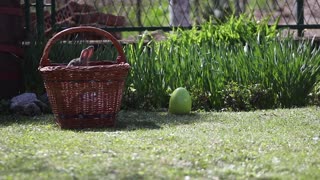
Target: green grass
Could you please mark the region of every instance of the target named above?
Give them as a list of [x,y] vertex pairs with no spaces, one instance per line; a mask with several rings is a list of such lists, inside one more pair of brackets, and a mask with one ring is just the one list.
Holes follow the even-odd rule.
[[224,179],[248,179],[252,178],[281,179],[320,179],[320,131],[320,112],[318,106],[298,109],[284,109],[249,112],[216,112],[196,113],[186,116],[180,116],[170,115],[164,112],[120,111],[116,128],[92,130],[62,130],[54,124],[52,114],[33,118],[14,116],[0,116],[0,179],[157,179],[182,179],[186,178],[207,179],[219,178]]

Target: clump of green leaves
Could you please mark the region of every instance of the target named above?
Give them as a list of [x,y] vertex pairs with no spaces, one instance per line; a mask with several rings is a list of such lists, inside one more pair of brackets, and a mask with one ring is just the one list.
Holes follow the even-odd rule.
[[193,110],[208,110],[212,109],[210,101],[210,98],[212,95],[209,91],[205,92],[202,91],[204,90],[199,89],[195,86],[192,86],[190,90],[190,94],[192,98],[192,102]]
[[276,99],[276,96],[272,89],[269,87],[270,88],[265,88],[263,85],[259,84],[253,84],[248,86],[248,88],[250,92],[250,96],[249,101],[251,106],[251,110],[260,109],[269,109],[278,106]]
[[239,85],[235,82],[231,82],[226,85],[226,87],[221,92],[223,100],[223,104],[224,106],[223,110],[226,110],[241,111],[250,109],[250,105],[249,101],[250,95],[250,91],[246,88],[240,85]]
[[260,84],[255,84],[244,86],[239,84],[235,82],[229,82],[221,92],[220,92],[222,96],[223,101],[223,105],[222,110],[225,111],[246,111],[258,109],[265,109],[272,108],[275,104],[275,98],[273,93],[272,95],[272,90],[270,89],[266,89]]
[[309,98],[310,104],[320,106],[320,81],[318,81],[315,85],[311,92],[310,91]]
[[200,28],[194,27],[190,30],[186,30],[178,29],[174,31],[174,33],[169,34],[169,39],[175,43],[188,44],[192,44],[196,43],[199,44],[204,42],[207,43],[219,44],[222,43],[228,45],[232,44],[249,42],[258,41],[260,42],[274,39],[278,35],[278,31],[276,27],[278,23],[278,21],[271,26],[268,25],[269,18],[263,19],[259,21],[255,20],[253,16],[249,16],[244,14],[237,17],[232,15],[227,21],[216,24],[211,22],[205,23]]

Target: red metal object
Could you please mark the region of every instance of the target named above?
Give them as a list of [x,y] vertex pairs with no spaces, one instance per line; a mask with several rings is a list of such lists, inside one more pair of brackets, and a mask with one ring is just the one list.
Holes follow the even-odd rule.
[[8,45],[0,44],[0,52],[5,52],[14,54],[18,56],[22,57],[24,56],[24,52],[22,48],[12,45]]
[[[72,1],[60,8],[56,12],[56,24],[67,27],[71,27],[84,25],[97,26],[95,27],[104,26],[125,26],[125,16],[117,16],[110,14],[108,14],[97,12],[95,8],[89,5],[85,4],[80,4],[76,2]],[[52,22],[51,15],[47,12],[44,19],[45,23],[45,32],[48,36],[52,31]],[[118,39],[122,38],[120,34],[119,33],[111,33]],[[35,28],[36,20],[34,17],[32,20],[32,27]]]
[[19,8],[5,7],[0,7],[0,10],[1,14],[12,15],[19,16],[23,16],[24,14],[23,15],[23,10]]
[[24,86],[22,74],[21,63],[23,55],[23,49],[19,47],[24,38],[24,27],[23,29],[24,21],[24,15],[23,10],[20,5],[20,1],[16,0],[0,0],[0,23],[1,21],[0,30],[0,87],[0,98],[9,98],[19,94],[24,91]]

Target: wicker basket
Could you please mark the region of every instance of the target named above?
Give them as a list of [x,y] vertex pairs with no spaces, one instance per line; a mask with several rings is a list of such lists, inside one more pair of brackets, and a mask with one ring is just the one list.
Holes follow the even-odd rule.
[[[85,26],[86,27],[76,27],[67,29],[58,33],[50,39],[46,45],[40,62],[39,69],[44,81],[45,86],[55,119],[61,128],[97,128],[114,126],[117,112],[120,110],[122,96],[124,84],[130,67],[126,61],[124,53],[121,46],[115,38],[109,33],[103,30],[97,28]],[[54,64],[48,59],[48,55],[53,44],[65,35],[69,35],[75,33],[94,33],[104,37],[111,41],[113,45],[118,51],[118,56],[116,62],[108,61],[100,61],[90,62],[89,66],[74,66],[68,67],[64,64]]]

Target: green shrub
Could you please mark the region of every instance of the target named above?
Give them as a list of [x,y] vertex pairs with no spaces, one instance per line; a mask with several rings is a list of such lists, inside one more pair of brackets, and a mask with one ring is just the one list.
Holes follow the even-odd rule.
[[279,32],[276,28],[278,22],[275,22],[274,25],[270,26],[268,24],[269,19],[267,18],[257,21],[253,17],[246,15],[242,15],[238,17],[232,16],[226,21],[219,24],[214,24],[210,22],[205,23],[200,26],[200,31],[198,27],[194,27],[190,30],[177,29],[174,33],[168,34],[171,41],[173,43],[181,45],[196,44],[206,43],[221,44],[231,45],[239,43],[243,44],[247,42],[264,42],[276,38]]
[[[255,30],[245,34],[244,26],[232,19],[231,22],[226,22],[225,26],[233,27],[229,24],[240,24],[239,33],[234,30],[234,35],[222,32],[223,36],[215,36],[223,27],[218,28],[211,24],[206,24],[198,30],[194,29],[185,31],[179,30],[173,32],[166,41],[156,42],[151,40],[146,46],[140,45],[127,45],[126,50],[127,58],[132,68],[127,81],[131,88],[135,89],[135,107],[141,107],[148,102],[148,106],[152,106],[156,108],[167,106],[168,89],[174,89],[178,87],[187,87],[193,97],[193,109],[211,109],[220,110],[224,108],[235,110],[244,110],[304,106],[308,104],[308,95],[318,80],[320,72],[320,57],[319,48],[314,48],[310,41],[295,42],[292,37],[276,37],[278,31],[267,26],[266,22],[252,23]],[[245,24],[248,19],[242,19]],[[230,82],[237,83],[232,85],[228,84]],[[248,45],[244,51],[244,44]],[[130,93],[128,87],[126,93]]]
[[223,100],[223,110],[242,111],[251,109],[249,100],[250,96],[250,91],[246,88],[242,86],[241,86],[234,82],[231,82],[226,85],[226,87],[221,92]]
[[263,87],[263,85],[259,84],[253,84],[252,86],[251,84],[248,88],[250,92],[250,96],[249,100],[251,107],[253,110],[258,109],[269,109],[273,108],[277,106],[276,97],[275,93],[273,91],[270,87],[268,88]]
[[223,105],[222,110],[225,111],[246,111],[258,109],[267,109],[271,108],[275,106],[275,99],[274,94],[273,94],[271,89],[266,89],[260,84],[254,84],[246,86],[240,85],[235,82],[229,82],[221,92],[220,91],[223,101]]
[[309,102],[311,105],[315,105],[320,106],[320,81],[318,81],[315,85],[310,94],[309,95]]

